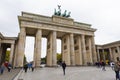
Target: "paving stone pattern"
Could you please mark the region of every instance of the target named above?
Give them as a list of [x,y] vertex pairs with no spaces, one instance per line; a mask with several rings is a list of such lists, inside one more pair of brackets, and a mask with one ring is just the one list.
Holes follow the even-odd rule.
[[13,80],[19,72],[21,69],[12,69],[9,73],[6,68],[3,74],[0,74],[0,80]]
[[46,67],[48,68],[36,68],[33,72],[30,70],[29,69],[27,73],[26,74],[23,70],[21,73],[18,80],[115,80],[115,73],[110,67],[106,67],[106,71],[102,71],[102,70],[101,68],[91,67],[67,67],[66,70],[66,75],[63,75],[63,71],[61,67],[55,68],[50,68]]

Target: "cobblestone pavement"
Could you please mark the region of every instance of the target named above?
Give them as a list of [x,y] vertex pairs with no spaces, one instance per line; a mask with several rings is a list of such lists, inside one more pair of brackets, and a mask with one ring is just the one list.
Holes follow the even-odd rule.
[[102,71],[101,68],[91,67],[67,67],[66,70],[66,75],[63,75],[63,71],[61,67],[57,67],[59,68],[36,68],[33,72],[30,70],[29,69],[27,73],[26,73],[23,71],[21,71],[21,74],[19,76],[19,80],[115,80],[115,73],[110,67],[106,67],[106,71]]
[[0,80],[13,80],[18,73],[19,73],[20,69],[12,69],[9,73],[7,70],[6,68],[3,74],[0,74]]

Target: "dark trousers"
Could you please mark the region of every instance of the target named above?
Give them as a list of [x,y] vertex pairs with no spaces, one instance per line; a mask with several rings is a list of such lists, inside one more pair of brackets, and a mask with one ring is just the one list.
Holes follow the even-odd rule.
[[1,74],[3,74],[4,70],[2,68],[1,70]]
[[32,67],[32,73],[34,71],[34,67]]
[[8,71],[9,73],[11,69],[8,67],[8,69],[7,67]]
[[63,68],[63,72],[65,76],[65,68]]
[[119,71],[115,71],[116,75],[116,80],[119,79],[120,80],[119,77]]
[[23,69],[26,71],[24,72],[27,72],[27,68]]

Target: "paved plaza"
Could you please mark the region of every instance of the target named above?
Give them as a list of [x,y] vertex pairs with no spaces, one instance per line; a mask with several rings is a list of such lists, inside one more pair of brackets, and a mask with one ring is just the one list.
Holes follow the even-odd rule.
[[63,75],[63,72],[61,67],[54,68],[50,68],[46,67],[48,68],[44,67],[46,68],[36,68],[33,72],[30,70],[29,69],[27,73],[25,73],[22,69],[20,72],[18,76],[13,80],[115,80],[115,73],[110,67],[106,67],[106,71],[102,71],[101,68],[91,67],[67,67],[66,70],[66,75]]
[[19,73],[21,69],[12,69],[9,73],[7,69],[6,68],[3,74],[0,74],[0,80],[13,80],[18,73]]

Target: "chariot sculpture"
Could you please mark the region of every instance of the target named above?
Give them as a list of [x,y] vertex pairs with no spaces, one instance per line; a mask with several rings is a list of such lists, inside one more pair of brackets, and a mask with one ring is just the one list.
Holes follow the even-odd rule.
[[65,17],[67,18],[70,17],[71,11],[70,13],[69,11],[67,15],[67,11],[66,9],[63,14],[61,14],[61,10],[60,7],[62,6],[58,5],[58,9],[57,12],[55,8],[54,13],[54,15]]

